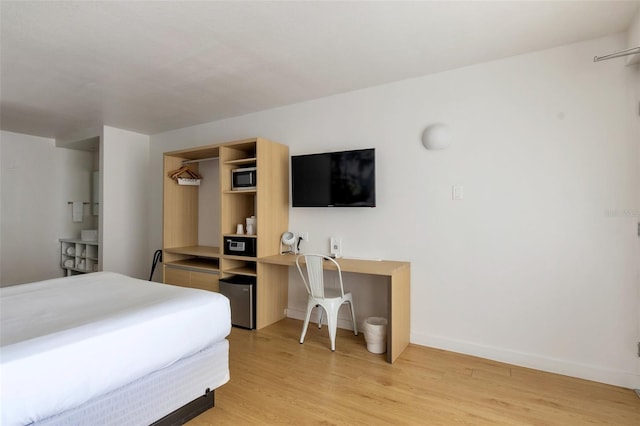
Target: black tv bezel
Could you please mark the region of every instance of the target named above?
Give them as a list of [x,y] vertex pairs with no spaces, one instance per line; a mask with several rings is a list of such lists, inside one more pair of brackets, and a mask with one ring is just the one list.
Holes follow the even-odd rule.
[[[328,208],[326,207],[335,208],[373,208],[377,206],[376,191],[376,161],[375,148],[362,148],[356,149],[305,154],[292,155],[290,159],[291,169],[291,206],[295,208]],[[299,157],[328,156],[335,154],[342,154],[356,152],[360,152],[363,151],[373,151],[373,194],[372,203],[364,204],[323,204],[317,203],[300,205],[295,203],[294,192],[294,172],[293,167],[294,158]]]

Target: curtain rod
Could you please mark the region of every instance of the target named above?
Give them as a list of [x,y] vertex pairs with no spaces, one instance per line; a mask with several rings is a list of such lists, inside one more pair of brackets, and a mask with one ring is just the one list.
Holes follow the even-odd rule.
[[602,56],[594,56],[593,62],[596,62],[609,59],[626,56],[634,54],[640,54],[640,47],[634,47],[636,48],[631,48],[613,53],[608,55]]

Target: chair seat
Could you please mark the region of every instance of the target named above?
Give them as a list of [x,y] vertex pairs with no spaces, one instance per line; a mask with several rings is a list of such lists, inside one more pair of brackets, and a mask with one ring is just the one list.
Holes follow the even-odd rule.
[[[324,290],[324,298],[327,299],[341,299],[342,297],[342,293],[341,295],[340,289],[326,288]],[[346,291],[345,295],[349,293],[347,292]]]

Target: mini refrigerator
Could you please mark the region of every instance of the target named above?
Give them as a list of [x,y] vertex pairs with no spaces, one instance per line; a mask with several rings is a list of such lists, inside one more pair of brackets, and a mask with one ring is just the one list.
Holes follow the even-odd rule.
[[219,280],[219,292],[225,296],[230,300],[231,312],[231,323],[235,326],[250,329],[255,329],[256,323],[255,307],[256,293],[256,281],[255,277],[237,275],[232,277],[224,278]]

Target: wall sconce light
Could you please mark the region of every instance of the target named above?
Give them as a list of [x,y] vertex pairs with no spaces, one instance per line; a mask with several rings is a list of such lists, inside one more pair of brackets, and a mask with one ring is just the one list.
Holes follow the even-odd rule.
[[448,126],[442,123],[437,123],[429,126],[425,129],[422,135],[422,143],[425,148],[429,150],[439,150],[448,148],[450,144],[451,136],[450,131]]

